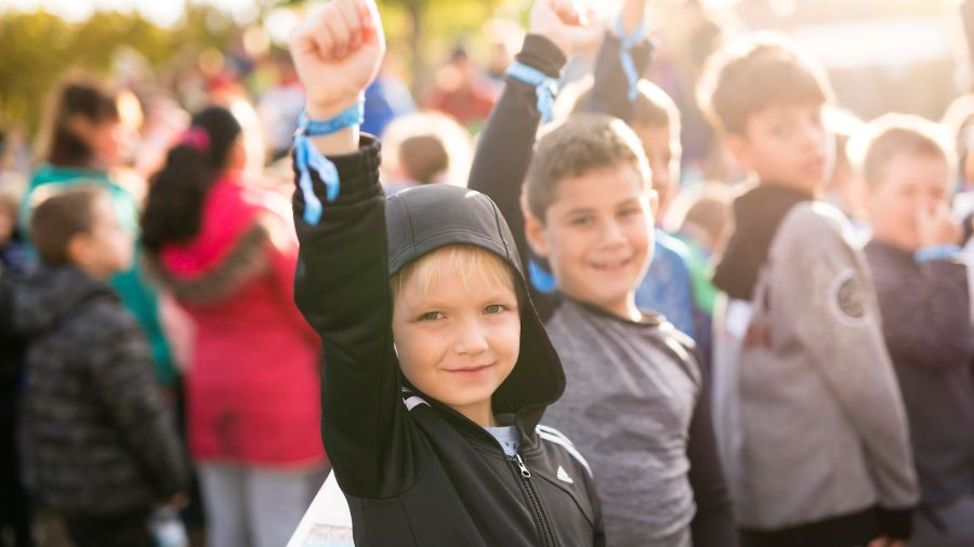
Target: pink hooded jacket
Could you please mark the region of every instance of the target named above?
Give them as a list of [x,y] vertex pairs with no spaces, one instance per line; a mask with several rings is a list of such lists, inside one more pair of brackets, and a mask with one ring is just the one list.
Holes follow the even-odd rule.
[[199,462],[220,462],[279,467],[306,467],[325,462],[320,433],[319,376],[320,342],[293,304],[293,282],[298,251],[286,201],[274,195],[244,188],[228,177],[215,183],[204,201],[200,231],[190,243],[167,246],[148,264],[192,319],[195,328],[194,345],[187,381],[189,446],[192,457]]

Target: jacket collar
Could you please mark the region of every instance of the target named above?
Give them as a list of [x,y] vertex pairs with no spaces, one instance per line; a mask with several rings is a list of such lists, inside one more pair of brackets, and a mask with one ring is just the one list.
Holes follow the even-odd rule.
[[782,185],[770,183],[761,183],[735,200],[733,208],[736,227],[714,275],[714,284],[733,299],[751,300],[760,270],[767,261],[771,245],[778,228],[791,209],[797,204],[814,199],[812,195]]

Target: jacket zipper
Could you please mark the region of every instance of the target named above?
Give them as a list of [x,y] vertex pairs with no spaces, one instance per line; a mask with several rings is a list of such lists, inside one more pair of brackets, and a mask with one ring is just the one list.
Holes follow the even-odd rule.
[[540,498],[531,481],[532,474],[525,465],[523,460],[519,454],[515,454],[511,459],[512,464],[516,467],[526,491],[540,529],[541,529],[545,546],[555,547],[555,543],[548,520],[545,515],[541,505]]

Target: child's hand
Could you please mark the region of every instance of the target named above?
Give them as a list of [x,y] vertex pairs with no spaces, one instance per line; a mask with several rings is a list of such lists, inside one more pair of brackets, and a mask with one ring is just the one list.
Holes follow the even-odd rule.
[[598,43],[601,39],[602,29],[592,11],[583,11],[576,0],[535,0],[530,15],[530,32],[546,37],[559,47],[566,57],[570,57],[576,52]]
[[319,11],[296,28],[290,39],[290,51],[307,97],[307,113],[313,119],[326,119],[331,118],[349,108],[361,99],[366,88],[376,76],[385,52],[385,39],[375,0],[332,0]]
[[623,5],[619,16],[624,32],[630,34],[634,32],[644,20],[647,7],[647,0],[626,0]]
[[933,208],[921,208],[918,215],[918,227],[920,243],[924,247],[944,245],[954,245],[959,244],[962,233],[961,226],[953,219],[949,206],[945,203],[941,203]]

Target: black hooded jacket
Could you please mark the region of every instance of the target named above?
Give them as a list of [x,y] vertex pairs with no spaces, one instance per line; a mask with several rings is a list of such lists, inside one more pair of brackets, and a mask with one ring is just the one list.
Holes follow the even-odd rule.
[[[309,225],[302,220],[304,204],[301,192],[294,193],[294,212],[301,249],[295,288],[297,306],[323,339],[325,360],[322,376],[322,433],[337,479],[350,504],[356,546],[487,547],[604,546],[601,512],[586,464],[565,437],[538,424],[546,406],[560,397],[565,383],[562,367],[530,302],[513,238],[496,205],[480,193],[443,185],[418,187],[385,199],[378,179],[379,143],[365,135],[356,154],[332,158],[341,176],[341,196],[329,204],[316,173],[312,175],[325,211],[319,225]],[[516,271],[521,301],[521,349],[514,371],[493,395],[493,412],[513,415],[521,443],[517,457],[508,459],[498,442],[485,430],[457,412],[404,385],[393,342],[390,275],[432,250],[454,244],[475,245],[497,254]]]
[[185,488],[188,470],[174,425],[154,375],[150,350],[140,327],[108,285],[95,280],[73,267],[45,268],[15,285],[8,313],[13,331],[26,340],[26,383],[22,415],[30,459],[37,490],[46,503],[69,516],[108,516],[149,510]]

